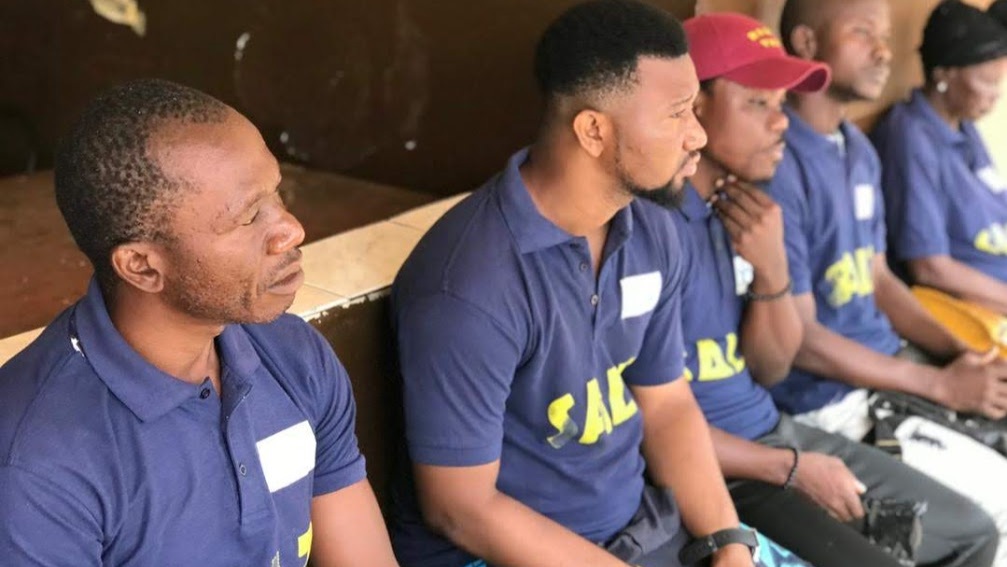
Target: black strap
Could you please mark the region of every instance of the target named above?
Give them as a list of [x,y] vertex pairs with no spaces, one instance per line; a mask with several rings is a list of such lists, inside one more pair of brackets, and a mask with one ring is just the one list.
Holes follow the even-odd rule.
[[754,552],[758,544],[755,530],[740,528],[731,528],[722,530],[695,540],[681,550],[679,554],[679,560],[684,565],[693,565],[710,556],[720,549],[730,544],[741,544],[745,545]]

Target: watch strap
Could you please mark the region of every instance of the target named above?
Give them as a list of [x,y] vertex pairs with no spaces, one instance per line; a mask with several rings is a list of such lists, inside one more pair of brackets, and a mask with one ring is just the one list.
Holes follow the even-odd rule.
[[685,546],[679,553],[679,560],[684,565],[692,565],[710,556],[720,549],[730,544],[744,544],[754,552],[758,544],[757,536],[754,530],[743,528],[728,528],[697,539]]

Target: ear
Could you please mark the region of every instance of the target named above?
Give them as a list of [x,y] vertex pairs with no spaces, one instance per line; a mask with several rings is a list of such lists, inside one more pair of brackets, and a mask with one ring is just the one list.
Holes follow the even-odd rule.
[[949,82],[955,77],[957,68],[935,67],[931,72],[931,76],[930,78],[934,84],[938,83],[942,81]]
[[612,124],[610,118],[603,113],[592,109],[583,109],[574,116],[572,125],[574,134],[582,148],[592,157],[597,158],[603,153],[607,140],[612,137]]
[[797,25],[791,32],[789,40],[795,55],[803,59],[809,60],[813,60],[817,52],[817,39],[815,31],[810,27],[806,25]]
[[146,242],[125,243],[113,249],[110,260],[113,268],[117,275],[127,284],[147,293],[158,293],[164,289],[164,279],[165,257],[161,248]]

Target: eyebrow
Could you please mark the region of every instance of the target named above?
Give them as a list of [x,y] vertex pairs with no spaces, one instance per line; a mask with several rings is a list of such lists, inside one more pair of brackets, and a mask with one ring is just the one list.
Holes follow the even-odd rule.
[[694,100],[698,95],[698,90],[691,94],[675,100],[668,103],[669,108],[675,107],[687,104]]
[[253,206],[264,198],[277,191],[282,180],[282,173],[277,178],[275,185],[265,191],[261,191],[251,196],[235,209],[235,213],[229,216],[235,217],[239,217]]

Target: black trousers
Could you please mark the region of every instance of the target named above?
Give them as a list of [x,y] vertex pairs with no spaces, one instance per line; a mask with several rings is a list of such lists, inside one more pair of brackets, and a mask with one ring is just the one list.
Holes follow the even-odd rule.
[[[801,450],[828,454],[840,458],[860,481],[867,485],[867,497],[922,501],[928,502],[928,508],[922,518],[923,538],[918,554],[918,566],[990,567],[998,544],[998,532],[991,518],[968,499],[875,448],[795,422],[787,416],[782,416],[780,424],[757,442],[772,446],[794,445]],[[853,527],[835,520],[816,504],[795,490],[787,490],[755,481],[737,481],[728,483],[741,520],[817,567],[897,567],[896,562],[869,542]]]

